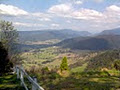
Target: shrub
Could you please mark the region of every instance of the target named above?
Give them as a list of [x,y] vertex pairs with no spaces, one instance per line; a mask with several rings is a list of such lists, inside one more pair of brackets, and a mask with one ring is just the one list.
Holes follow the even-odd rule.
[[116,60],[114,63],[114,65],[115,69],[120,71],[120,60]]

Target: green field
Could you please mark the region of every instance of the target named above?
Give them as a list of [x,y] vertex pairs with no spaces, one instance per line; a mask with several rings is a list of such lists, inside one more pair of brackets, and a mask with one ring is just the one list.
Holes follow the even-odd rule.
[[[83,58],[84,57],[80,55],[70,51],[69,49],[63,49],[59,47],[49,47],[47,48],[46,48],[34,50],[27,52],[22,53],[22,55],[21,55],[24,68],[28,68],[32,66],[38,66],[36,67],[42,66],[42,67],[46,66],[50,68],[59,67],[60,64],[63,57],[66,56],[68,57],[68,63],[69,65],[73,64],[77,62],[84,62]],[[78,58],[82,57],[81,58],[81,59]]]

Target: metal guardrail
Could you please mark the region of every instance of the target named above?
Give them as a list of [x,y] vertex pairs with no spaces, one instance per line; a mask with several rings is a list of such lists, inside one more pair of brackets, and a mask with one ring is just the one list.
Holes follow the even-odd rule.
[[20,79],[21,81],[21,85],[24,86],[25,90],[29,90],[24,81],[24,77],[25,75],[28,80],[32,85],[32,90],[44,90],[37,82],[37,78],[36,77],[32,78],[27,74],[23,68],[24,67],[17,66],[14,68],[17,75],[17,79]]

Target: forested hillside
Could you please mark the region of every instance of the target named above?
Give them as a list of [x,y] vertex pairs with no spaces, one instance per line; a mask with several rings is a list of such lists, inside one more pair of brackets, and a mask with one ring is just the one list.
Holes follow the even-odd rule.
[[114,68],[114,64],[115,60],[116,60],[120,59],[120,50],[107,50],[109,51],[105,51],[101,53],[100,53],[89,61],[89,63],[86,69],[89,70],[101,70],[102,68],[113,69]]
[[120,35],[99,35],[101,36],[89,37],[79,37],[71,39],[68,39],[61,42],[56,45],[61,46],[65,48],[68,48],[82,50],[104,50],[113,49],[120,48]]

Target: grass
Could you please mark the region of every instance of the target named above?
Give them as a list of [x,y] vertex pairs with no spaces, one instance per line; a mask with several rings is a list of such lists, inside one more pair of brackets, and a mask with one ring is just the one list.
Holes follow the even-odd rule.
[[[114,72],[114,75],[110,75],[110,73],[113,73],[112,71],[95,71],[83,72],[79,72],[77,69],[77,72],[71,72],[69,76],[65,77],[59,75],[58,73],[54,72],[48,72],[43,74],[36,72],[36,75],[38,79],[38,83],[46,90],[119,90],[120,88],[120,81],[119,77],[120,77],[117,73],[119,72],[115,71]],[[86,66],[84,65],[83,65],[84,67]]]
[[[74,78],[66,78],[66,80],[59,82],[56,86],[55,84],[56,87],[54,88],[58,88],[68,90],[74,90],[72,89],[77,90],[109,90],[113,89],[114,90],[119,88],[120,87],[119,83],[119,79],[115,77],[115,79],[111,77],[82,77],[78,79],[77,79],[73,77]],[[58,86],[60,87],[57,87]]]
[[21,81],[17,80],[16,75],[8,75],[4,76],[1,76],[0,79],[0,90],[23,90],[25,89],[20,86],[20,82]]
[[85,69],[87,65],[87,63],[86,63],[81,66],[74,68],[70,69],[72,70],[70,71],[74,73],[75,72],[83,72]]
[[[84,76],[84,73],[82,76],[81,73],[75,73],[73,74],[72,74],[68,77],[59,77],[50,79],[50,76],[48,75],[46,76],[44,76],[44,80],[41,79],[43,78],[39,79],[38,78],[38,83],[40,80],[40,85],[46,90],[119,90],[120,88],[120,80],[118,76],[106,76],[108,75],[104,76],[106,75],[100,76],[92,75]],[[49,76],[49,78],[47,77]]]

